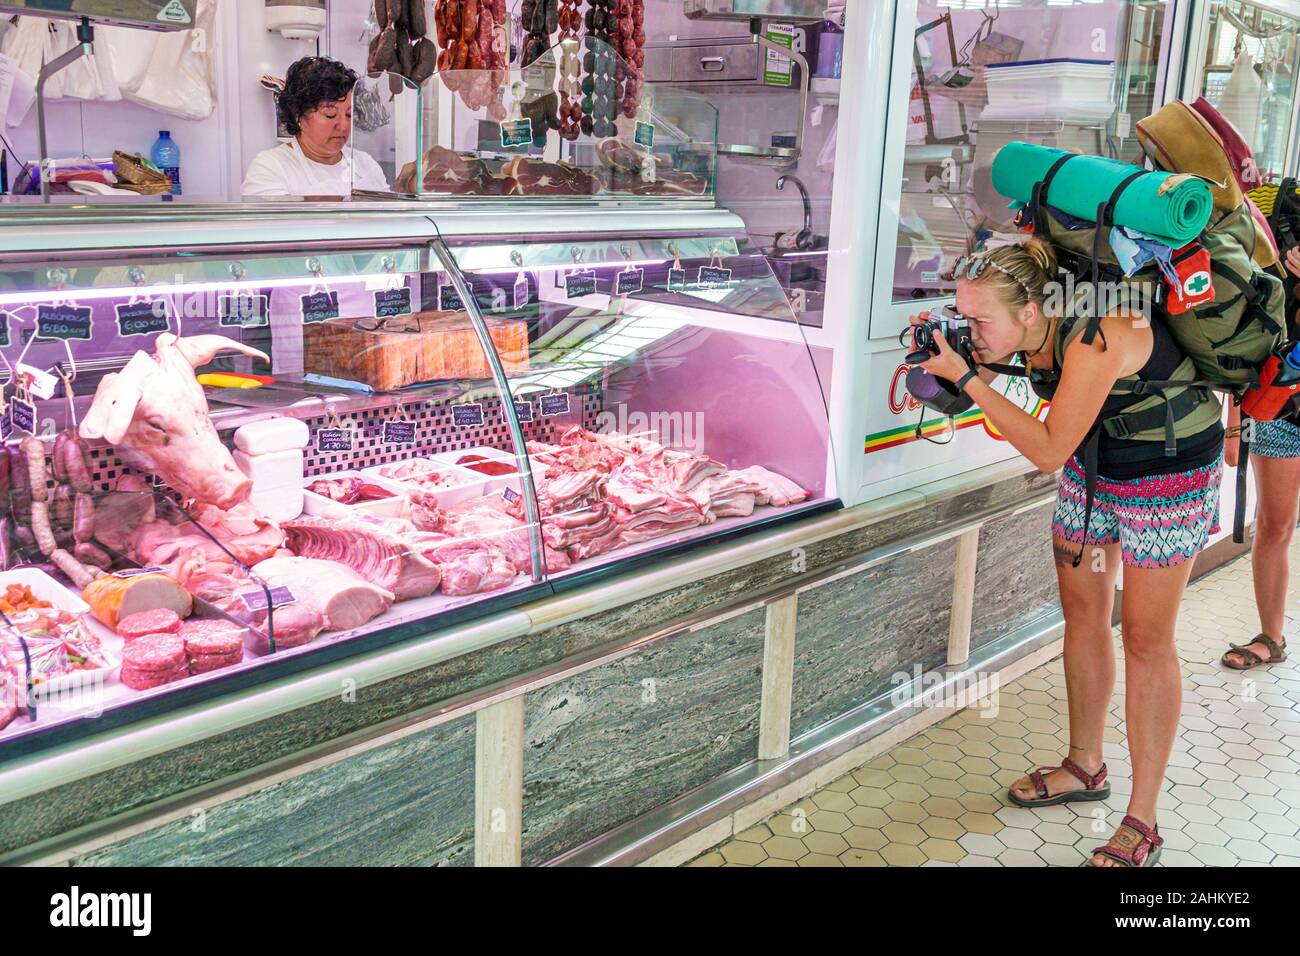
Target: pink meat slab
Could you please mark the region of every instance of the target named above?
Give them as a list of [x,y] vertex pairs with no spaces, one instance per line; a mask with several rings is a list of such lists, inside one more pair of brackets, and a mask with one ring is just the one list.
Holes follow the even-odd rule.
[[117,632],[126,642],[148,635],[170,633],[174,633],[181,627],[181,619],[174,611],[164,608],[158,608],[134,613],[123,618],[118,622]]
[[183,679],[189,676],[188,667],[183,665],[166,671],[156,671],[144,672],[125,666],[121,668],[119,675],[122,683],[129,688],[136,690],[146,690]]
[[178,635],[166,634],[147,635],[124,644],[122,655],[122,671],[131,670],[137,673],[161,673],[185,667],[186,661],[184,641]]

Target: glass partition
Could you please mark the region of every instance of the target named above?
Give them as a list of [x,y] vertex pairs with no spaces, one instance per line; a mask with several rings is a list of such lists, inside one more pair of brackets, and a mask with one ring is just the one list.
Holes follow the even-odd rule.
[[1171,5],[1163,0],[1105,0],[1096,4],[1033,0],[1015,4],[961,4],[919,0],[913,20],[900,17],[897,29],[894,83],[910,92],[907,108],[890,117],[878,287],[889,289],[898,309],[875,309],[871,336],[895,335],[911,302],[952,294],[952,284],[944,279],[953,262],[984,237],[1011,229],[1007,200],[991,188],[991,159],[1006,142],[1021,140],[1137,162],[1142,154],[1133,132],[1135,122],[1152,110],[1161,79]]
[[1300,20],[1265,7],[1233,0],[1215,0],[1208,5],[1203,68],[1198,92],[1216,107],[1235,125],[1252,149],[1258,169],[1264,182],[1274,182],[1286,173],[1296,107],[1296,72],[1300,67],[1300,50],[1296,49]]
[[720,235],[669,239],[589,240],[563,243],[517,239],[448,242],[479,309],[488,315],[518,318],[528,323],[528,366],[509,374],[509,389],[521,418],[537,425],[527,444],[536,484],[547,561],[553,583],[576,580],[642,554],[725,535],[735,530],[827,505],[834,497],[824,375],[831,367],[824,350],[809,348],[764,257],[746,251],[733,237]]
[[527,319],[503,314],[480,324],[462,305],[456,282],[421,244],[374,241],[263,252],[254,247],[193,247],[177,251],[8,256],[0,271],[0,356],[13,374],[5,387],[0,470],[8,485],[0,512],[0,605],[10,630],[0,627],[0,656],[11,686],[40,690],[0,716],[0,752],[38,730],[72,735],[91,718],[133,719],[141,700],[196,701],[243,681],[455,623],[545,588],[541,540],[522,441],[545,436],[512,420],[497,383],[530,373]]
[[[392,118],[379,132],[394,148],[370,144],[375,153],[390,152],[400,157],[392,192],[406,196],[533,199],[589,197],[593,198],[712,199],[716,169],[717,109],[702,96],[668,87],[644,85],[611,47],[590,35],[581,41],[567,40],[543,52],[523,68],[487,70],[453,69],[439,71],[421,85],[418,98],[405,95],[391,104]],[[358,96],[377,81],[365,78],[358,85]]]

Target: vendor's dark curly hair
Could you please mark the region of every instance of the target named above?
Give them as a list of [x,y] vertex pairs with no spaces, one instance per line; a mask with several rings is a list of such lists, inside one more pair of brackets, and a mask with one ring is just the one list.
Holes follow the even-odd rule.
[[306,56],[293,63],[287,71],[284,90],[278,95],[277,108],[280,120],[290,134],[296,136],[301,132],[300,119],[323,103],[342,100],[351,92],[358,78],[356,72],[338,61],[324,57]]

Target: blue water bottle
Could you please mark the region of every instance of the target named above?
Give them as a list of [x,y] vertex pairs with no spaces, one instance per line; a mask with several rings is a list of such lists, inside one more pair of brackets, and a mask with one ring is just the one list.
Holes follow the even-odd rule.
[[170,180],[172,184],[171,195],[176,196],[182,195],[181,174],[181,155],[179,147],[170,137],[170,131],[162,130],[152,147],[151,154],[151,160]]

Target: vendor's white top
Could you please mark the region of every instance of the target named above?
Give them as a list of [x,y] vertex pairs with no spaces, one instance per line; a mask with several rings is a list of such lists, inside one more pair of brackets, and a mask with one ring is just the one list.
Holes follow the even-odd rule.
[[243,196],[350,196],[353,190],[387,191],[389,186],[382,170],[377,162],[362,150],[346,149],[338,163],[331,165],[318,163],[308,158],[295,138],[258,154],[248,168],[242,187]]

